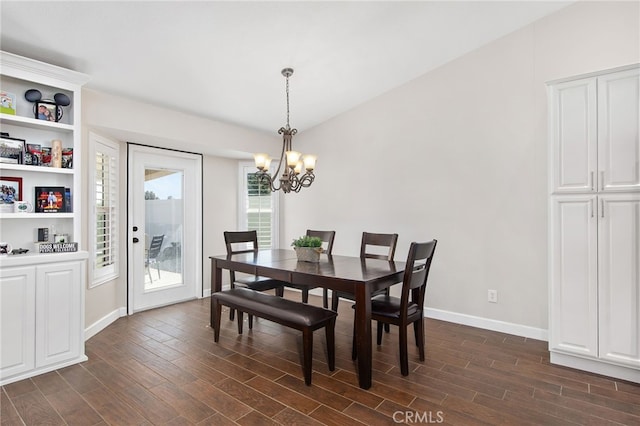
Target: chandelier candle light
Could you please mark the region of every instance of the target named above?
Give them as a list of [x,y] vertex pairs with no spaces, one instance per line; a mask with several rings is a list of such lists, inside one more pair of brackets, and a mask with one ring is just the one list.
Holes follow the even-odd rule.
[[[289,78],[293,73],[293,68],[285,68],[281,72],[286,79],[286,89],[287,115],[286,126],[279,129],[278,134],[283,134],[283,145],[279,163],[276,171],[272,176],[268,172],[271,162],[271,158],[266,153],[260,153],[254,154],[255,165],[258,169],[257,176],[260,182],[269,185],[272,192],[280,190],[286,193],[293,192],[298,192],[303,188],[309,187],[313,182],[315,177],[313,171],[315,169],[316,155],[303,155],[299,152],[292,150],[292,137],[297,133],[297,129],[291,129],[289,122]],[[281,168],[283,169],[282,176],[278,178]],[[304,166],[305,173],[300,175]],[[286,167],[283,166],[286,155]]]

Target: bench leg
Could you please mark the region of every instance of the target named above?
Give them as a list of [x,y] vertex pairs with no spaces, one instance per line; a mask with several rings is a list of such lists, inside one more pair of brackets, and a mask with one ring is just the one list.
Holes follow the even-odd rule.
[[327,354],[329,370],[331,371],[335,371],[335,321],[336,321],[335,317],[325,326],[326,339],[327,349]]
[[252,330],[253,326],[253,315],[249,314],[248,317],[248,321],[249,329]]
[[303,370],[305,382],[307,386],[311,386],[312,364],[313,335],[313,331],[307,328],[303,330]]
[[213,301],[212,306],[213,325],[214,331],[214,341],[217,342],[219,341],[220,330],[221,320],[221,315],[222,307],[215,298],[212,298]]
[[242,334],[243,332],[243,312],[239,310],[238,309],[237,316],[237,322],[238,334]]

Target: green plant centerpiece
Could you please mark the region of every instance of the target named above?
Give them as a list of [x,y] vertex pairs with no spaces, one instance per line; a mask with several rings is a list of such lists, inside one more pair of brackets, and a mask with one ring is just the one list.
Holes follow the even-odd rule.
[[318,237],[311,237],[305,235],[293,240],[292,245],[297,255],[299,261],[318,263],[320,258],[320,254],[323,252],[322,245],[322,239]]

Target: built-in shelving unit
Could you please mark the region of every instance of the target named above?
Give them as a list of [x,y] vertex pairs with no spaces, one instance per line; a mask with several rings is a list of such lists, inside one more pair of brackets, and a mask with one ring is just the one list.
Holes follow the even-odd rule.
[[[0,241],[9,243],[14,248],[29,249],[27,254],[0,255],[0,386],[9,383],[86,360],[84,353],[84,288],[86,280],[86,260],[89,254],[84,250],[81,222],[81,193],[82,183],[81,160],[81,87],[89,80],[86,75],[59,67],[0,51],[0,90],[15,95],[15,114],[0,113],[0,130],[11,138],[24,140],[26,144],[34,144],[51,148],[53,139],[61,141],[63,149],[73,149],[72,165],[69,169],[26,164],[0,163],[0,176],[16,187],[22,187],[17,200],[30,202],[35,207],[36,187],[62,187],[70,189],[70,209],[57,213],[13,212],[10,205],[3,205],[0,214]],[[25,91],[35,89],[41,92],[43,100],[54,99],[55,94],[62,93],[70,99],[72,104],[62,107],[63,115],[57,122],[35,119],[34,104],[25,99]],[[49,228],[49,241],[53,242],[53,234],[67,234],[67,241],[80,243],[78,252],[38,254],[36,245],[38,228]]]

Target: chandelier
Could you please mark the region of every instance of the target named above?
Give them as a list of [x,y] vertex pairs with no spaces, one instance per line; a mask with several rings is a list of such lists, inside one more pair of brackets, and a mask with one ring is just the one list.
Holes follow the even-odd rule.
[[[303,188],[309,187],[313,182],[315,177],[313,172],[315,165],[317,159],[315,155],[303,155],[299,152],[292,150],[292,137],[297,133],[297,129],[291,129],[289,122],[289,78],[293,73],[293,68],[285,68],[281,72],[286,79],[286,105],[287,109],[286,126],[279,129],[278,134],[283,134],[283,145],[281,154],[277,169],[272,176],[268,173],[271,162],[271,158],[266,153],[260,153],[254,154],[255,165],[258,169],[257,176],[259,182],[269,186],[272,192],[280,190],[286,193],[293,192],[298,192]],[[286,166],[283,165],[286,157]],[[301,175],[303,168],[306,171]],[[279,177],[280,172],[282,168],[282,175]]]

